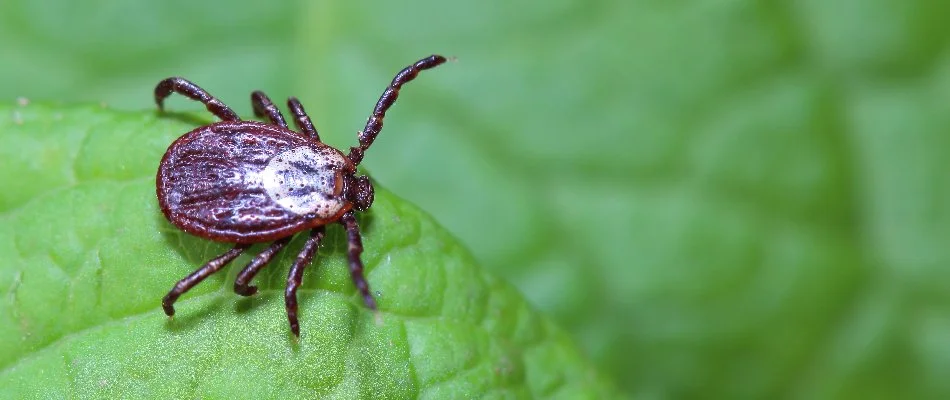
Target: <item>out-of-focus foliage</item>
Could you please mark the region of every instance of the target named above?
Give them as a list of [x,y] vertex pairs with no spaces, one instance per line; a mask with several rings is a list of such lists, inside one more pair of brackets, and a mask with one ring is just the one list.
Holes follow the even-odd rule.
[[[276,98],[298,95],[331,145],[351,145],[379,92],[398,68],[433,51],[458,57],[458,61],[428,72],[407,87],[365,163],[377,180],[428,211],[472,249],[483,264],[516,284],[531,301],[573,332],[587,352],[632,394],[766,399],[783,393],[805,397],[947,396],[950,389],[945,373],[950,365],[950,193],[950,101],[950,5],[922,0],[822,1],[740,1],[484,2],[313,2],[277,4],[164,2],[122,6],[11,1],[0,4],[0,94],[63,101],[103,101],[129,110],[151,108],[151,85],[169,75],[185,75],[249,116],[248,92],[262,88]],[[179,100],[174,107],[201,109]]]

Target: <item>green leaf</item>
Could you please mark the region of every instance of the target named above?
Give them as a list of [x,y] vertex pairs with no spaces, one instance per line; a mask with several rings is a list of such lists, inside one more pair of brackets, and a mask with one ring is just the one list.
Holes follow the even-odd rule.
[[281,296],[287,270],[301,244],[299,239],[256,279],[263,292],[249,299],[231,293],[233,276],[250,257],[246,255],[181,298],[175,319],[164,317],[159,300],[176,281],[228,247],[178,232],[158,211],[153,178],[161,155],[174,138],[193,127],[188,118],[159,117],[153,112],[122,113],[98,107],[55,107],[31,104],[0,107],[0,126],[5,144],[0,150],[0,181],[9,189],[0,193],[0,288],[5,288],[0,315],[0,398],[312,398],[316,396],[338,398],[598,397],[611,396],[611,387],[591,368],[564,333],[530,307],[512,287],[484,272],[458,243],[426,214],[380,188],[373,209],[361,216],[369,281],[380,303],[378,316],[363,307],[352,286],[345,263],[346,242],[338,226],[331,227],[317,259],[308,270],[300,293],[302,336],[298,342],[289,333]]

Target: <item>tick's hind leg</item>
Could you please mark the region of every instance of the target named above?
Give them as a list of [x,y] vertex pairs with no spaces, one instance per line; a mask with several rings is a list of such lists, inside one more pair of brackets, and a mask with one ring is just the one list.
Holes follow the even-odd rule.
[[163,101],[173,92],[178,93],[192,99],[203,103],[209,111],[223,120],[228,121],[235,121],[239,120],[238,115],[222,102],[195,84],[181,77],[170,77],[159,82],[154,91],[155,100],[160,110],[163,110]]
[[235,293],[244,296],[250,296],[255,294],[258,290],[257,286],[248,285],[249,282],[254,279],[257,273],[272,260],[281,249],[285,247],[292,237],[292,236],[275,241],[260,253],[240,272],[235,280],[234,287]]
[[360,293],[366,306],[370,309],[375,311],[377,307],[375,300],[370,291],[368,283],[364,275],[364,266],[360,257],[363,249],[359,227],[356,219],[352,211],[344,214],[339,222],[346,228],[348,240],[348,251],[349,267],[352,280],[355,286]]
[[325,227],[321,226],[310,231],[310,235],[291,268],[288,277],[285,292],[285,304],[290,327],[293,334],[298,337],[300,333],[299,324],[297,315],[298,307],[296,292],[301,283],[304,270],[311,262],[325,233]]
[[283,128],[287,128],[287,125],[283,116],[267,95],[260,91],[254,91],[251,95],[251,101],[255,116],[259,118],[266,116],[270,122]]
[[290,97],[288,100],[288,106],[295,118],[295,124],[301,132],[318,141],[320,141],[319,135],[311,120],[307,114],[299,100],[295,97]]
[[179,281],[167,295],[162,299],[162,304],[165,314],[172,317],[175,313],[173,305],[180,296],[198,284],[206,278],[218,271],[236,258],[246,250],[250,246],[246,244],[238,244],[234,248],[211,260],[188,276]]

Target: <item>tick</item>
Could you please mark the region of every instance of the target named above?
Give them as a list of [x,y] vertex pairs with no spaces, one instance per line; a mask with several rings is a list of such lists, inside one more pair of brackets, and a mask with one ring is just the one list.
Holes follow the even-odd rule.
[[214,241],[234,243],[233,248],[208,262],[178,282],[162,300],[162,306],[168,317],[175,314],[174,304],[180,296],[228,264],[256,243],[270,242],[237,276],[233,288],[238,295],[251,296],[258,291],[251,281],[297,233],[309,230],[308,238],[290,269],[284,294],[287,315],[292,333],[299,337],[297,290],[301,283],[304,270],[312,260],[329,224],[338,223],[345,229],[348,241],[348,263],[352,280],[368,309],[376,310],[377,306],[364,274],[362,238],[354,211],[366,211],[374,201],[374,187],[366,175],[357,175],[357,167],[382,128],[385,114],[397,99],[401,86],[414,79],[420,71],[435,67],[447,61],[443,56],[433,55],[416,62],[400,71],[381,95],[362,131],[358,133],[359,146],[351,147],[347,155],[323,143],[300,102],[292,96],[287,103],[298,131],[291,131],[280,111],[262,91],[254,91],[250,96],[255,116],[267,119],[268,123],[241,120],[229,107],[192,82],[179,77],[168,78],[159,82],[154,91],[155,101],[162,111],[164,99],[174,92],[205,104],[207,109],[222,121],[199,127],[185,134],[172,143],[161,160],[157,174],[156,191],[161,210],[171,223],[185,232]]

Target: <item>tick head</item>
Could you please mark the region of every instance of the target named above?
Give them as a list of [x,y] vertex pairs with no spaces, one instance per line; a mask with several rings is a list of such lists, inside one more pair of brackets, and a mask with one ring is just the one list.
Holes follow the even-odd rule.
[[374,200],[374,188],[370,180],[366,175],[358,177],[351,175],[348,180],[346,189],[345,190],[345,198],[352,203],[355,209],[359,211],[365,211],[371,206]]

